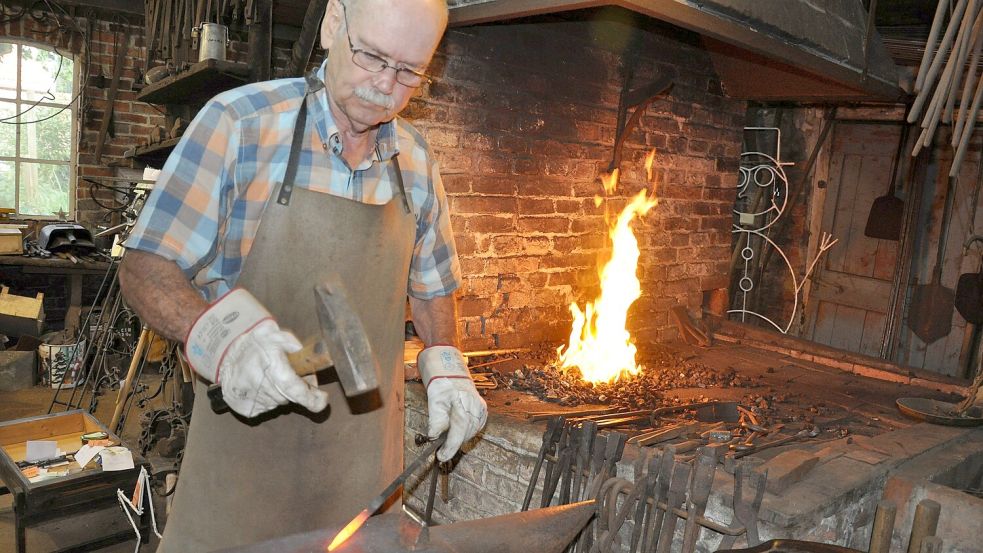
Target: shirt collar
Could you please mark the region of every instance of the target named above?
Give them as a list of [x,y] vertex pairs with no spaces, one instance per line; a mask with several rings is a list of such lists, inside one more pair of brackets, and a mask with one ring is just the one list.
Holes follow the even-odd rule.
[[[316,126],[322,143],[327,151],[331,144],[339,143],[339,129],[328,105],[328,94],[327,87],[322,87],[322,93],[317,94],[316,111],[321,113],[315,113]],[[399,153],[399,147],[397,135],[397,124],[398,116],[392,120],[381,125],[376,138],[379,157],[383,160],[387,160]],[[316,77],[324,83],[326,72],[326,59],[315,72]]]

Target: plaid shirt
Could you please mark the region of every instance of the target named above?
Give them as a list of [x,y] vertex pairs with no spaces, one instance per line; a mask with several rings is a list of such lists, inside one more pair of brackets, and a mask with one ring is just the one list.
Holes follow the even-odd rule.
[[[199,112],[164,165],[157,182],[124,246],[156,254],[175,262],[210,302],[233,288],[259,227],[261,215],[277,182],[284,178],[294,123],[307,86],[303,77],[250,84],[218,95]],[[340,156],[341,146],[339,132],[328,107],[326,89],[321,89],[308,105],[309,115],[307,141],[300,155],[296,186],[368,204],[381,205],[393,200],[396,184],[389,160],[398,153],[405,187],[417,221],[415,244],[409,274],[408,293],[419,300],[448,295],[460,285],[460,268],[451,230],[447,202],[436,163],[425,141],[412,126],[399,118],[379,128],[376,153],[352,171]],[[323,80],[324,64],[317,73]]]

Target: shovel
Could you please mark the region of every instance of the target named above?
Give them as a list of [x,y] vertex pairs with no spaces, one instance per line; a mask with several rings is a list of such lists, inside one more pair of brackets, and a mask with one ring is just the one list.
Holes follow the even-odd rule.
[[899,166],[901,163],[902,153],[907,139],[909,128],[908,124],[903,123],[897,151],[892,162],[892,172],[886,195],[876,198],[871,207],[864,232],[865,236],[872,238],[896,241],[900,240],[901,230],[904,214],[904,201],[895,196],[895,184]]
[[[977,273],[964,273],[958,278],[955,294],[955,307],[967,322],[977,325],[983,324],[983,256],[981,256],[981,263]],[[983,235],[972,235],[965,243],[963,252],[968,252],[969,247],[976,241],[983,242]]]
[[916,286],[913,292],[907,322],[910,329],[926,344],[932,343],[948,335],[951,330],[954,304],[954,291],[941,284],[942,263],[944,255],[948,232],[950,214],[953,202],[956,181],[955,177],[949,177],[942,220],[942,225],[932,280],[930,284]]

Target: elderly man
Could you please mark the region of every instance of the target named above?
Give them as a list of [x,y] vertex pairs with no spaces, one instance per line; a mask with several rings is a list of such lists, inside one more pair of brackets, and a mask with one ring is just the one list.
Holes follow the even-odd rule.
[[[425,71],[448,22],[445,0],[330,0],[321,28],[321,42],[330,53],[321,68],[309,77],[250,84],[217,96],[202,109],[169,159],[129,240],[119,277],[126,299],[147,323],[167,337],[185,342],[185,354],[198,375],[194,413],[173,507],[159,551],[185,553],[238,545],[347,522],[402,469],[402,359],[404,308],[408,294],[416,329],[427,346],[417,360],[427,390],[430,436],[449,431],[438,457],[446,461],[485,424],[486,406],[474,388],[458,345],[454,291],[460,284],[460,270],[451,233],[446,199],[432,153],[416,130],[396,116],[428,78]],[[380,407],[346,402],[336,382],[318,385],[295,375],[285,355],[300,349],[299,339],[318,333],[313,287],[330,275],[340,280],[363,322],[381,366]],[[206,382],[218,382],[233,414],[215,415],[204,396]]]

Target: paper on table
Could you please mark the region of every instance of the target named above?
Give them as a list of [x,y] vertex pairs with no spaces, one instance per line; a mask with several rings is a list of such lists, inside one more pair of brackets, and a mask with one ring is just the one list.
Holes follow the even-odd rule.
[[103,449],[100,453],[102,460],[102,465],[103,471],[115,471],[133,469],[135,465],[132,457],[132,453],[127,448],[119,446],[116,446]]
[[46,460],[58,457],[57,442],[46,440],[28,440],[26,443],[26,451],[25,460],[29,462],[34,462]]
[[94,446],[90,444],[85,444],[74,455],[76,461],[81,468],[83,468],[101,451],[105,449],[105,446]]

